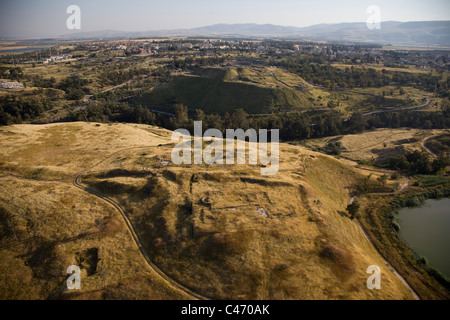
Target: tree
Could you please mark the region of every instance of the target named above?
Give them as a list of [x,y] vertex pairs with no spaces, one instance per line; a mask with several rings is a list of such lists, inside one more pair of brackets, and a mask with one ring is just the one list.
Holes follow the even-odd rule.
[[450,103],[448,99],[446,100],[442,100],[441,106],[441,110],[444,114],[448,113],[448,112],[450,109]]
[[389,168],[390,168],[394,170],[404,170],[408,169],[409,165],[409,163],[405,156],[406,155],[398,155],[391,157],[388,161]]
[[433,171],[437,172],[443,169],[447,166],[450,165],[450,159],[448,155],[444,153],[440,153],[437,159],[435,159],[432,163]]
[[204,121],[206,117],[206,115],[204,111],[200,109],[196,109],[195,112],[196,113],[195,118],[196,121]]
[[327,103],[327,107],[331,109],[332,109],[336,108],[339,104],[340,103],[333,100],[331,100]]
[[384,186],[385,186],[388,179],[388,175],[385,174],[377,178],[377,182],[378,181]]
[[247,120],[248,114],[242,109],[236,109],[232,115],[231,117],[231,121],[233,126],[233,128],[237,129],[239,128],[245,130],[246,130],[249,128],[249,124],[248,119]]
[[352,219],[353,221],[353,219],[358,217],[359,209],[360,209],[360,205],[357,199],[355,199],[352,203],[347,206],[347,211],[349,212],[351,220]]
[[175,113],[175,117],[172,122],[174,129],[183,128],[184,128],[188,125],[189,121],[188,112],[188,108],[182,104],[178,104],[174,106]]
[[332,155],[341,155],[342,150],[343,148],[341,142],[330,142],[327,147],[329,151]]
[[353,113],[348,122],[350,129],[353,133],[357,133],[361,132],[366,129],[367,125],[367,123],[366,119],[363,115],[363,114],[359,112],[354,112],[356,113]]
[[426,129],[432,129],[432,125],[433,126],[431,121],[430,120],[426,120],[424,123],[423,128]]
[[429,154],[426,152],[422,152],[415,150],[413,153],[407,154],[407,158],[411,165],[411,170],[417,173],[422,174],[428,174],[432,172],[432,165],[431,163]]
[[207,128],[214,128],[219,130],[223,132],[225,128],[221,117],[217,114],[209,114],[207,115],[206,116],[206,121],[205,119],[206,124],[203,128],[205,129],[207,124]]
[[85,94],[81,89],[77,88],[70,88],[66,89],[66,94],[65,96],[67,100],[79,100],[83,98]]

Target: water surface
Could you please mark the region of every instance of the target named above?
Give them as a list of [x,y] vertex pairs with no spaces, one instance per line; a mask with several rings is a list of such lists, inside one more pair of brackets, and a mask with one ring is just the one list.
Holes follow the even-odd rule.
[[416,208],[406,208],[399,211],[398,220],[401,229],[399,233],[401,239],[407,243],[408,245],[417,255],[426,257],[430,265],[438,270],[448,278],[450,277],[450,199],[446,198],[441,200],[427,200],[424,206]]

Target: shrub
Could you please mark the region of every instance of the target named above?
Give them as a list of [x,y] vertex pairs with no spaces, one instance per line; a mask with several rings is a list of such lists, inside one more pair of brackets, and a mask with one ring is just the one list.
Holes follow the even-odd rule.
[[349,211],[350,217],[352,220],[358,217],[359,209],[360,209],[360,205],[358,201],[359,200],[354,200],[353,203],[348,205],[347,208],[348,213]]

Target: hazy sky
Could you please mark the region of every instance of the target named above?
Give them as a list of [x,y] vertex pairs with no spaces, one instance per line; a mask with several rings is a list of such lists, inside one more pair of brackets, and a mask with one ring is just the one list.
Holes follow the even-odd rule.
[[321,23],[356,22],[366,22],[368,15],[365,10],[371,5],[378,5],[381,9],[381,20],[386,21],[405,21],[450,20],[450,0],[275,0],[168,0],[162,1],[144,0],[0,0],[0,37],[10,36],[25,37],[59,35],[75,32],[67,29],[66,21],[69,16],[66,12],[68,5],[78,5],[81,9],[81,31],[115,30],[122,31],[141,31],[169,29],[191,28],[220,23],[266,23],[301,27]]

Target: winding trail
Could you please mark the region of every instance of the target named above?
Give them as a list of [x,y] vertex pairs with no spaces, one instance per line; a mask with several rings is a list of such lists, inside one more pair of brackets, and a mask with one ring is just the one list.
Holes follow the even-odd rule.
[[149,148],[155,146],[146,146],[144,147],[132,147],[116,152],[90,167],[77,174],[72,183],[76,188],[95,196],[103,200],[112,206],[122,217],[132,237],[135,244],[148,265],[151,269],[173,289],[195,299],[202,300],[211,300],[207,297],[190,289],[182,284],[171,278],[165,273],[154,263],[142,244],[142,242],[135,230],[126,212],[117,202],[110,198],[87,188],[80,183],[81,176],[111,158],[128,150]]
[[369,116],[367,115],[386,113],[399,111],[412,110],[422,108],[428,106],[431,102],[432,101],[428,98],[426,98],[426,102],[424,104],[415,106],[400,108],[385,110],[383,110],[375,111],[363,114],[363,116]]
[[433,156],[435,157],[439,157],[437,155],[428,148],[425,145],[428,139],[432,138],[436,135],[432,135],[432,136],[427,137],[422,140],[421,145],[423,148],[424,149]]
[[131,79],[123,83],[112,87],[98,92],[90,95],[85,96],[82,100],[83,102],[87,102],[89,100],[93,97],[97,95],[111,91],[122,87],[132,82],[135,79]]

